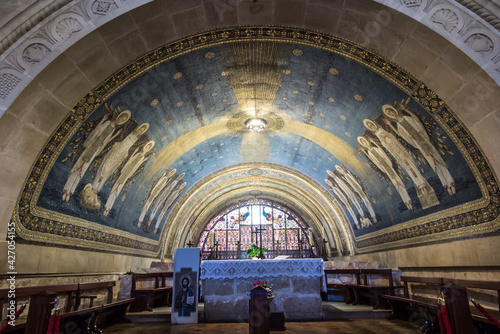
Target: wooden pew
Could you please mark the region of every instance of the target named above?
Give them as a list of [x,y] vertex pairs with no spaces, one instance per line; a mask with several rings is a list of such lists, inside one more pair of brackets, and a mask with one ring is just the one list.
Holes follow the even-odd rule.
[[[398,318],[408,321],[426,323],[425,330],[426,333],[432,333],[439,330],[439,324],[437,316],[437,307],[438,301],[441,295],[441,287],[443,284],[443,277],[437,277],[401,276],[401,281],[404,285],[404,290],[402,295],[398,294],[390,295],[382,295],[381,298],[387,300],[391,308],[392,316]],[[417,294],[419,288],[426,290],[426,295]]]
[[351,284],[337,283],[328,283],[328,275],[353,275],[353,277],[356,281],[356,284],[361,284],[361,273],[360,269],[324,269],[327,290],[327,295],[341,295],[344,297],[344,301],[348,304],[354,302],[355,298],[353,290],[349,286]]
[[[58,285],[27,287],[17,288],[15,292],[16,296],[16,300],[26,300],[30,299],[29,306],[23,313],[27,315],[27,319],[18,319],[15,324],[15,327],[10,327],[5,333],[28,333],[42,333],[42,327],[45,327],[45,334],[49,313],[53,306],[50,303],[54,301],[55,297],[62,297],[61,302],[65,300],[65,305],[59,305],[60,327],[62,330],[66,325],[68,329],[80,330],[81,333],[85,333],[88,326],[101,325],[105,323],[111,323],[124,320],[127,308],[135,299],[130,299],[113,302],[113,288],[117,282],[114,281],[105,281],[101,282],[77,283]],[[98,295],[87,295],[82,293],[89,290],[99,290],[102,289],[107,289],[105,305],[93,306],[94,301]],[[8,303],[8,289],[2,289],[0,292],[0,301],[3,309],[3,304]],[[83,308],[81,303],[82,299],[90,299],[90,303],[89,307]]]
[[[500,281],[482,280],[459,279],[449,278],[443,278],[443,284],[446,286],[456,286],[463,287],[467,290],[468,295],[475,299],[480,299],[474,296],[482,293],[479,290],[496,291],[496,296],[495,301],[498,306],[494,309],[486,307],[485,308],[495,319],[500,320]],[[473,322],[474,321],[489,325],[493,324],[472,304],[470,304],[470,309]],[[483,296],[484,299],[484,293]]]
[[[352,284],[348,286],[354,292],[354,300],[353,305],[360,304],[366,304],[373,305],[373,309],[390,309],[390,306],[386,299],[382,298],[383,295],[395,295],[395,289],[402,289],[404,286],[394,286],[393,282],[392,271],[391,269],[360,269],[360,273],[363,279],[363,283],[354,285]],[[370,281],[373,276],[377,276],[387,281],[387,284],[375,284]]]
[[[165,306],[171,306],[172,296],[172,287],[166,287],[166,278],[170,278],[173,277],[173,272],[156,272],[154,273],[133,273],[131,293],[131,297],[135,298],[135,302],[131,304],[130,312],[152,311],[152,307]],[[141,281],[154,278],[155,283],[153,288],[137,288],[137,283]]]

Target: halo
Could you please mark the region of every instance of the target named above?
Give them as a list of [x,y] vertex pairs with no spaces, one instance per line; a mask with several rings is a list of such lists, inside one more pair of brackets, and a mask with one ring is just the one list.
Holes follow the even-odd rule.
[[[399,113],[398,112],[393,106],[389,105],[385,105],[382,107],[384,115],[390,118],[395,119],[396,119]],[[394,112],[395,115],[391,115],[389,114],[389,110],[393,112]]]
[[367,147],[368,149],[369,145],[368,139],[363,136],[358,136],[357,139],[358,142],[361,146],[366,147]]
[[374,124],[372,125],[376,128],[374,129],[378,128],[377,124],[373,121],[369,119],[365,119],[364,118],[363,123],[367,129],[368,127],[369,131],[370,129],[371,131],[369,123],[370,124]]
[[156,141],[152,140],[148,142],[144,145],[143,150],[143,152],[147,152],[153,148],[155,144],[155,142]]
[[[143,134],[144,133],[148,130],[150,125],[148,124],[150,123],[144,123],[140,125],[134,130],[138,132],[137,135]],[[145,128],[143,131],[142,128]],[[140,130],[142,131],[139,131]]]
[[327,171],[328,175],[332,177],[333,179],[335,176],[335,175],[332,171],[328,170]]
[[[131,114],[130,110],[126,110],[122,111],[117,117],[117,121],[116,123],[117,125],[121,125],[123,124],[129,120],[131,116]],[[125,120],[121,122],[118,121],[122,115],[126,115],[127,116]]]

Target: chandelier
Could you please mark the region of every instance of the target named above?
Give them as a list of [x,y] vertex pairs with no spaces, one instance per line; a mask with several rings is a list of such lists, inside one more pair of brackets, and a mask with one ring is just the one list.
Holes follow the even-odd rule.
[[259,118],[253,118],[246,120],[244,123],[245,125],[248,129],[249,130],[253,132],[260,132],[264,130],[267,124],[267,121],[263,119]]

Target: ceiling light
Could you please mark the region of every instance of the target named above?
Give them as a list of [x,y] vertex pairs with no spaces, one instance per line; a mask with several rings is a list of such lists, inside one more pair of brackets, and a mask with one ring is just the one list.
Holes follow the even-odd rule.
[[244,122],[245,125],[250,131],[255,132],[260,132],[264,130],[266,126],[267,122],[266,120],[259,118],[251,118],[253,119],[249,119]]

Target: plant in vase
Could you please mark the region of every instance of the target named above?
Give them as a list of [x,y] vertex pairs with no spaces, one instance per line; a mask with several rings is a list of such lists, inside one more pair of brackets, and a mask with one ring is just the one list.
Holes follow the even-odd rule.
[[262,287],[262,288],[266,289],[268,298],[273,298],[274,296],[272,290],[272,286],[267,283],[267,281],[258,281],[254,284],[254,288],[258,287]]
[[[260,255],[260,248],[258,245],[254,244],[253,243],[247,251],[247,255],[248,254],[250,258],[257,257]],[[264,254],[268,252],[267,248],[263,247],[262,248],[262,253]]]

